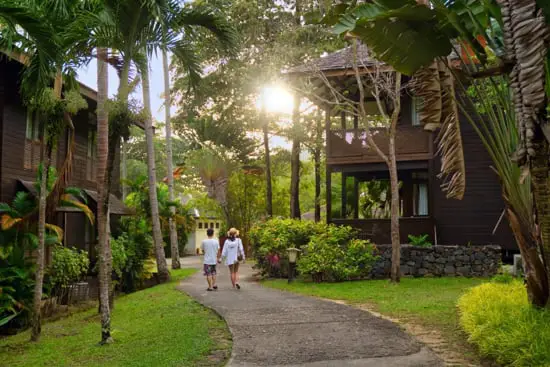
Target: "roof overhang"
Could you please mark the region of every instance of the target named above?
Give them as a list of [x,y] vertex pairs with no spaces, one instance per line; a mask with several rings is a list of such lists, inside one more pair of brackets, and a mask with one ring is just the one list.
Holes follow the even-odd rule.
[[[133,210],[124,205],[124,203],[114,195],[110,193],[109,204],[109,210],[111,214],[120,215],[131,215],[135,214]],[[26,191],[37,197],[38,193],[35,186],[35,182],[22,180],[18,180],[18,181]],[[56,212],[83,212],[77,208],[71,207],[65,207],[61,206],[56,208]],[[96,191],[90,190],[83,190],[87,197],[97,203],[97,199],[98,195]],[[91,208],[92,210],[95,208]]]

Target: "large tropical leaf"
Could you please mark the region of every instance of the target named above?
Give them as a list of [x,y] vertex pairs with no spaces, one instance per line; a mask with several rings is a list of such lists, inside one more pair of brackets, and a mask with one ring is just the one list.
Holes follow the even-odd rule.
[[374,53],[376,58],[389,64],[402,74],[411,75],[421,67],[430,64],[436,57],[447,56],[452,52],[452,44],[448,36],[444,31],[439,14],[434,10],[407,0],[397,0],[389,2],[378,1],[374,3],[363,4],[355,8],[353,12],[341,17],[339,22],[334,28],[335,33],[350,33],[360,38]]

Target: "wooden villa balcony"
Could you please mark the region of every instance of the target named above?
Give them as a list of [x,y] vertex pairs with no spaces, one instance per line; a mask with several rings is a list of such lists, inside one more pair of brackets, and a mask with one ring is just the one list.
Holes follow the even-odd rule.
[[[347,225],[359,230],[359,238],[369,240],[376,244],[391,244],[391,226],[390,219],[333,219],[329,222],[339,225]],[[408,235],[420,236],[425,234],[429,234],[429,239],[434,244],[435,220],[431,217],[402,217],[399,219],[400,229],[400,238],[402,244],[409,242]]]
[[[378,163],[383,162],[374,149],[370,148],[366,140],[366,134],[365,130],[345,129],[347,130],[330,130],[327,143],[327,164]],[[432,158],[432,135],[424,130],[420,127],[400,125],[398,128],[396,139],[397,161],[406,161],[427,160]],[[389,140],[385,129],[371,129],[374,140],[378,146],[383,152],[387,153]]]

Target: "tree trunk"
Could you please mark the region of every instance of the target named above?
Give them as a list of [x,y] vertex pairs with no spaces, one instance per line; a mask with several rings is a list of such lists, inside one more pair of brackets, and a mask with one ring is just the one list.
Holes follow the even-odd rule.
[[159,279],[162,283],[170,279],[170,274],[168,270],[164,251],[160,221],[156,185],[156,168],[154,146],[154,136],[153,125],[151,109],[149,75],[148,62],[141,71],[144,107],[146,115],[146,127],[145,131],[147,148],[147,156],[149,183],[149,195],[151,210],[151,216],[153,231],[153,239]]
[[[532,190],[535,204],[537,222],[539,229],[541,242],[542,244],[540,250],[546,270],[547,284],[550,284],[550,178],[549,176],[550,172],[548,158],[550,152],[548,143],[540,131],[534,148],[538,154],[530,162],[530,166]],[[550,306],[550,302],[546,305]]]
[[315,216],[315,222],[320,222],[321,218],[321,153],[320,149],[316,148],[313,155],[314,157],[314,164],[315,186],[315,213],[314,218]]
[[[166,143],[168,188],[169,192],[169,200],[174,202],[174,195],[173,160],[172,152],[171,129],[171,122],[170,109],[171,105],[170,90],[170,84],[168,64],[168,57],[166,51],[162,51],[163,61],[164,84],[165,110],[165,123]],[[178,238],[175,220],[173,218],[176,212],[175,207],[171,205],[170,212],[172,217],[169,219],[170,241],[171,247],[172,269],[179,269],[181,268],[178,244]]]
[[[129,94],[129,77],[130,65],[128,62],[124,62],[120,74],[120,81],[118,91],[118,96],[117,96],[120,101],[127,102]],[[126,143],[124,139],[120,139],[121,145],[121,164],[120,162],[121,174],[122,198],[123,200],[127,197],[128,193],[128,188],[126,183],[127,177],[127,150]]]
[[121,151],[121,176],[122,198],[123,202],[126,198],[128,194],[128,188],[126,183],[127,177],[127,149],[125,141],[121,137],[120,141]]
[[[395,140],[397,132],[397,125],[401,109],[401,73],[395,72],[395,84],[393,105],[389,133],[388,165],[390,178],[391,194],[391,228],[392,250],[391,280],[394,284],[400,282],[400,256],[400,227],[399,223],[400,211],[399,184],[397,166]],[[381,103],[380,98],[376,102]]]
[[109,265],[111,261],[111,253],[109,245],[108,230],[109,221],[108,218],[108,197],[109,193],[107,168],[109,135],[108,116],[106,105],[108,93],[108,69],[105,60],[107,56],[107,49],[98,48],[98,92],[97,115],[97,157],[98,161],[97,184],[98,197],[97,208],[97,220],[99,243],[99,289],[101,324],[101,344],[111,343],[111,326],[109,301],[110,291],[110,281],[111,275],[109,269]]
[[391,273],[391,281],[395,283],[400,282],[400,237],[399,218],[400,214],[399,193],[399,187],[395,149],[395,134],[389,136],[389,169],[391,192],[391,232],[392,250]]
[[299,117],[300,99],[296,94],[294,97],[293,122],[294,135],[292,144],[291,159],[291,164],[290,203],[290,217],[299,219],[301,218],[299,196],[300,168],[300,139],[298,135],[299,125]]
[[41,334],[41,302],[42,296],[45,261],[45,234],[47,186],[49,165],[49,155],[46,147],[48,138],[46,135],[46,129],[44,123],[43,134],[41,145],[42,171],[40,177],[40,186],[38,212],[38,243],[36,265],[35,281],[33,303],[33,313],[32,324],[31,341],[38,342]]
[[314,162],[315,188],[315,222],[320,222],[321,218],[321,154],[323,147],[323,116],[321,110],[319,110],[316,123],[315,147],[313,152]]
[[265,107],[262,103],[262,108],[260,114],[260,123],[262,124],[263,132],[266,172],[265,170],[266,178],[266,214],[270,219],[273,215],[273,202],[272,181],[271,162],[269,142],[269,137],[268,130],[269,126],[268,122]]

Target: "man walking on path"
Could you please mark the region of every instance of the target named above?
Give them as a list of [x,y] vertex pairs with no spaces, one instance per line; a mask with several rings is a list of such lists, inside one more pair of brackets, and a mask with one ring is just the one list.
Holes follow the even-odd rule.
[[203,240],[202,243],[201,248],[204,255],[203,265],[204,273],[207,279],[208,285],[207,291],[217,290],[218,288],[216,281],[216,265],[218,260],[219,246],[219,241],[213,238],[214,232],[213,228],[208,228],[207,233],[208,239]]

